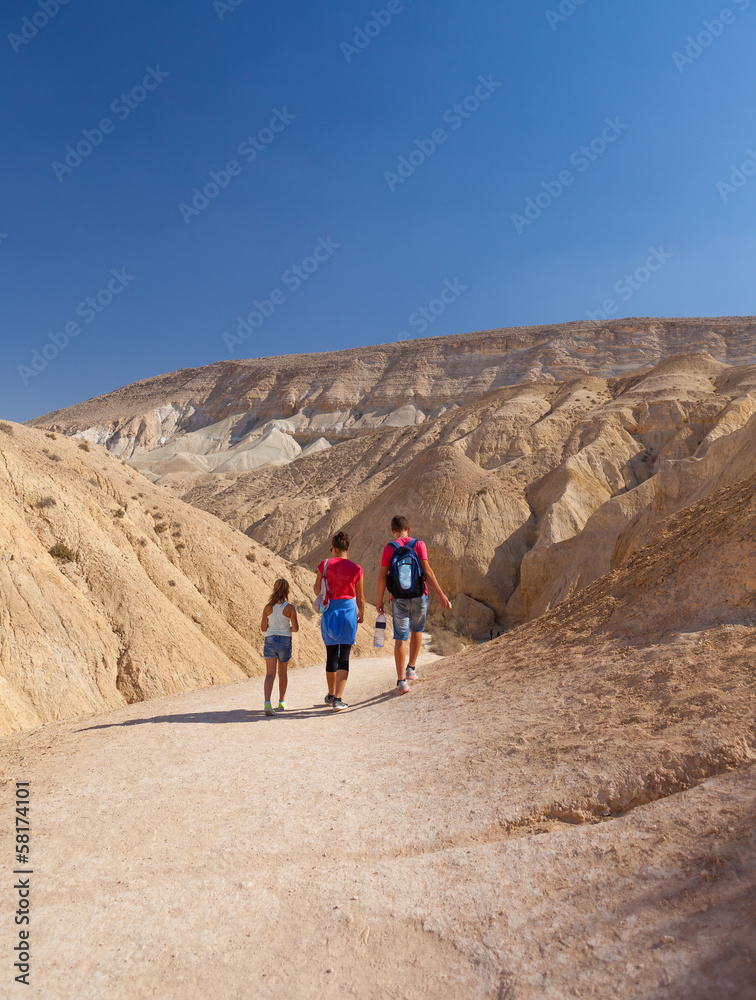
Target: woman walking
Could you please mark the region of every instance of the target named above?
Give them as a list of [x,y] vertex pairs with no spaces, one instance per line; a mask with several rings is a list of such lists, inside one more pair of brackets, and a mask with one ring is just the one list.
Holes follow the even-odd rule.
[[288,581],[282,578],[275,581],[274,588],[269,600],[263,611],[261,626],[261,631],[265,633],[264,649],[263,653],[266,664],[266,675],[264,685],[264,710],[266,715],[270,716],[274,715],[271,699],[276,674],[278,671],[279,689],[279,701],[277,712],[286,710],[285,698],[288,682],[288,663],[292,655],[292,634],[299,629],[296,609],[288,600],[290,586]]
[[321,632],[327,651],[326,673],[328,689],[324,702],[338,712],[348,708],[342,697],[348,677],[351,648],[356,639],[357,624],[364,621],[363,568],[348,559],[349,535],[344,531],[339,531],[332,537],[332,556],[319,564],[314,590],[318,594],[325,576],[328,604],[321,618]]

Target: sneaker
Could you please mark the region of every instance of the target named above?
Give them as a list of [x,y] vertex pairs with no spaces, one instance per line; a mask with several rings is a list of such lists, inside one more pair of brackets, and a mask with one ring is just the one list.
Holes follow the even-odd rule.
[[410,689],[409,685],[406,679],[398,680],[396,688],[397,693],[400,694],[408,693]]
[[348,704],[344,702],[340,699],[334,697],[332,704],[333,710],[337,712],[342,711],[348,708]]
[[268,701],[264,703],[264,711],[266,716],[274,716],[274,711],[270,702]]
[[331,694],[327,694],[325,697],[324,701],[326,705],[333,705],[334,699],[335,701],[335,696]]
[[281,712],[286,710],[286,705],[285,701],[279,701],[279,703],[276,709],[277,712]]
[[417,675],[415,667],[409,666],[406,669],[406,675],[405,673],[406,680],[417,680]]

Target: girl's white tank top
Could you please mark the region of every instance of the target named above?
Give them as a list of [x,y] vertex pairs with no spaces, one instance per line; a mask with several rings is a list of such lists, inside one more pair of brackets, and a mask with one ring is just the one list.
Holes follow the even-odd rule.
[[291,624],[291,620],[282,613],[290,602],[284,602],[279,604],[274,605],[268,617],[268,627],[265,635],[292,636]]

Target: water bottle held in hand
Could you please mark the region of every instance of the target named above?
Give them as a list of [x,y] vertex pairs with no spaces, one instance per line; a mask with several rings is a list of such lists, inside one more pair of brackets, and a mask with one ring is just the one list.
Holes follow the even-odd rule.
[[379,614],[376,619],[376,622],[374,638],[374,647],[382,648],[385,644],[386,624],[386,618],[385,614]]

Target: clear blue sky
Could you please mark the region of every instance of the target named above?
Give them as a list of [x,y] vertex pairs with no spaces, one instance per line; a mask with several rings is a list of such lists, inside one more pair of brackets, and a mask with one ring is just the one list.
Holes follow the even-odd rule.
[[[723,10],[724,0],[561,3],[564,20],[546,17],[560,2],[391,0],[391,23],[385,0],[320,4],[266,0],[133,0],[129,3],[41,0],[5,0],[2,13],[3,161],[0,267],[3,283],[1,416],[19,421],[159,373],[223,359],[340,348],[496,327],[577,320],[614,298],[612,316],[753,314],[756,178],[743,175],[741,188],[722,194],[716,187],[756,149],[753,102],[756,0],[731,2],[727,22],[703,27]],[[207,207],[182,209],[231,160],[239,165]],[[55,337],[64,345],[66,323],[80,331],[36,374],[18,374]],[[257,299],[271,316],[256,321],[241,344],[224,341]],[[700,55],[676,66],[673,55],[706,29]],[[400,158],[413,152],[414,173],[397,181]],[[544,183],[555,193],[563,170],[572,180],[550,204]],[[531,224],[514,220],[539,193],[542,211],[530,205]],[[652,247],[662,251],[628,286],[623,276],[644,267]],[[421,310],[435,300],[433,319],[424,330]],[[591,160],[574,153],[596,139]],[[103,290],[95,312],[85,304]]]

